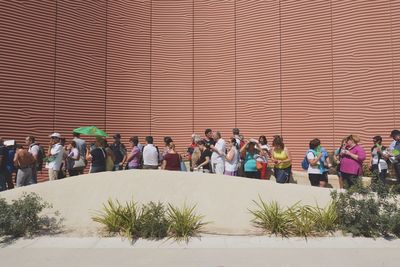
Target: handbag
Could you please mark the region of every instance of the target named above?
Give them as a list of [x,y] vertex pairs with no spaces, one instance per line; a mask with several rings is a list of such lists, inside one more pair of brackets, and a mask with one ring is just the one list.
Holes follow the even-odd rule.
[[84,168],[86,165],[86,163],[82,157],[80,157],[79,160],[74,161],[73,168],[73,169],[77,169]]
[[261,161],[256,161],[256,166],[257,170],[261,170],[263,167],[263,165]]

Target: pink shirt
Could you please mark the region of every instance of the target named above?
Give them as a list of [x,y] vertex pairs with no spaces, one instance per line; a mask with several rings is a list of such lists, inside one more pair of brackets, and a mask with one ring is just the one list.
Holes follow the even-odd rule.
[[357,145],[352,148],[348,150],[354,154],[358,155],[358,160],[353,159],[351,156],[347,155],[343,155],[343,156],[340,162],[340,171],[344,173],[356,175],[362,175],[362,163],[365,159],[366,158],[366,154],[362,147],[358,145]]

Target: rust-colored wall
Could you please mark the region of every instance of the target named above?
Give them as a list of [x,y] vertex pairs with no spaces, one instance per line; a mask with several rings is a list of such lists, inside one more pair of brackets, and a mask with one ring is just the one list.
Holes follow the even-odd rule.
[[379,133],[387,144],[390,140],[387,133],[400,125],[398,101],[400,97],[400,4],[395,1],[321,1],[203,0],[37,1],[0,1],[0,86],[2,101],[0,108],[0,135],[22,141],[25,135],[32,133],[40,137],[40,142],[47,143],[47,134],[57,130],[68,137],[73,128],[93,123],[111,133],[120,132],[126,142],[130,135],[154,135],[158,144],[162,145],[162,136],[172,135],[182,153],[188,143],[192,132],[202,134],[205,128],[219,129],[226,138],[234,126],[239,127],[247,138],[265,134],[270,139],[275,134],[282,134],[295,159],[293,166],[298,167],[311,138],[320,137],[326,148],[333,149],[345,134],[359,133],[366,148],[370,146],[370,138]]

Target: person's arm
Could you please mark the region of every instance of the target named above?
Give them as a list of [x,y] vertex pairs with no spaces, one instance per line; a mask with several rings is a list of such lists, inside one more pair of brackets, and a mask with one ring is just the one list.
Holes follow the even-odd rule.
[[122,160],[119,164],[121,166],[123,166],[127,160],[128,157],[127,152],[127,151],[124,145],[123,144],[122,150],[123,148],[123,154],[124,156]]
[[244,154],[244,150],[245,152],[248,146],[249,142],[248,139],[245,144],[244,146],[243,144],[243,146],[240,150],[241,155],[243,152]]
[[201,168],[202,167],[210,162],[210,158],[211,157],[207,156],[205,157],[205,161],[199,165],[198,164],[197,168]]
[[349,150],[345,150],[345,153],[343,154],[347,155],[353,159],[357,161],[362,162],[365,160],[366,156],[365,152],[364,151],[364,150],[359,147],[359,148],[356,149],[355,153],[350,152]]
[[161,168],[163,170],[165,170],[166,166],[167,163],[165,159],[162,161]]
[[[20,150],[17,150],[14,156],[13,160],[14,166],[18,166],[18,158],[19,154],[18,151]],[[0,155],[0,165],[1,163],[1,162],[4,157],[3,155]]]
[[226,156],[225,155],[226,159],[226,160],[231,161],[233,159],[235,152],[234,154],[234,149],[230,149],[230,150]]
[[90,148],[88,147],[87,146],[86,153],[86,160],[89,161],[92,159],[92,156],[90,152]]
[[320,160],[322,156],[322,153],[321,153],[317,156],[312,159],[311,160],[308,156],[309,153],[313,153],[312,152],[308,152],[307,155],[307,159],[310,165],[314,166],[317,165]]

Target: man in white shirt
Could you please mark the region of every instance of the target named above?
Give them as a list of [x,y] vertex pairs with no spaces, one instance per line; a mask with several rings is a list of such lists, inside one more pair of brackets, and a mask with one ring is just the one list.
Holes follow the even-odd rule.
[[215,145],[211,145],[210,147],[213,153],[212,152],[211,160],[212,172],[218,174],[224,174],[225,160],[224,156],[226,152],[226,147],[225,142],[221,137],[221,133],[217,130],[214,134],[213,138],[216,142]]
[[58,179],[58,174],[60,170],[63,159],[64,152],[64,148],[63,147],[60,143],[61,135],[58,133],[54,133],[50,136],[51,138],[47,155],[49,160],[48,159],[48,164],[47,166],[49,175],[49,179],[50,181]]
[[153,137],[151,136],[146,136],[145,140],[146,144],[144,148],[143,149],[143,169],[158,169],[159,161],[159,153],[158,148],[153,145]]
[[32,175],[31,182],[36,185],[37,181],[38,162],[39,149],[40,151],[39,145],[35,143],[35,137],[33,136],[29,136],[27,137],[26,137],[25,141],[28,147],[28,151],[33,157],[35,161],[35,163],[32,168]]

